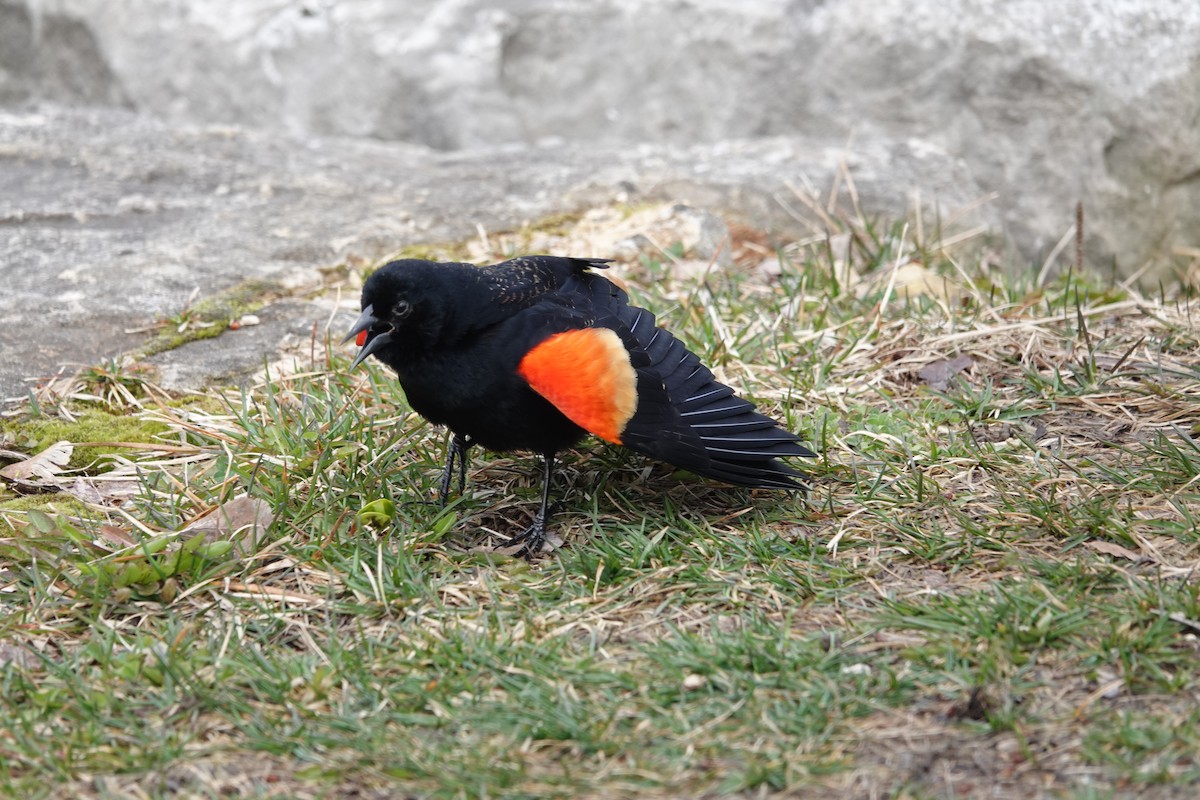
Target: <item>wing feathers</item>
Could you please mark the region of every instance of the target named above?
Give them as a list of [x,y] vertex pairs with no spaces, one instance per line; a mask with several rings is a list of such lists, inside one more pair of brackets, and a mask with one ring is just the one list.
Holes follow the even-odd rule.
[[579,426],[603,438],[699,474],[737,485],[767,488],[802,488],[802,474],[778,459],[814,455],[797,438],[716,379],[712,372],[670,332],[658,327],[651,311],[629,305],[626,293],[606,278],[586,270],[604,266],[603,262],[542,258],[520,260],[521,279],[503,287],[515,297],[530,284],[555,283],[560,293],[531,318],[549,336],[522,357],[519,371],[531,386]]
[[[639,404],[622,437],[628,447],[701,474],[735,484],[767,488],[801,488],[800,473],[776,459],[813,455],[797,438],[769,418],[756,412],[752,403],[737,397],[732,388],[718,382],[709,369],[675,337],[655,324],[653,313],[625,304],[616,310],[616,320],[602,319],[598,321],[620,331],[628,349],[642,352],[646,358],[637,361]],[[652,384],[662,389],[652,394],[642,388]]]

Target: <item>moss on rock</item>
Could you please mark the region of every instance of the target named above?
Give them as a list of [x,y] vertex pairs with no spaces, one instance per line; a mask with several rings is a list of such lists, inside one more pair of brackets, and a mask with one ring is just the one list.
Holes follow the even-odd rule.
[[170,324],[163,329],[142,348],[142,356],[150,356],[176,348],[190,342],[217,337],[226,330],[231,322],[260,309],[279,292],[279,287],[275,282],[254,279],[244,281],[215,295],[205,298],[170,320]]
[[161,441],[160,436],[169,431],[169,426],[164,423],[134,416],[113,414],[93,409],[78,414],[73,421],[60,418],[37,417],[5,422],[2,428],[5,438],[12,441],[17,448],[35,454],[58,441],[68,441],[77,446],[68,465],[72,469],[84,468],[105,456],[128,451],[121,448],[105,447],[79,447],[78,445],[99,442],[127,442],[152,443]]

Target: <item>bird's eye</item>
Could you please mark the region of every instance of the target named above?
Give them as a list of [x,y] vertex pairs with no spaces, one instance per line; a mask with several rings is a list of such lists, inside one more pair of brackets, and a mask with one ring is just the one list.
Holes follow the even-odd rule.
[[400,320],[406,317],[412,312],[413,308],[412,304],[410,301],[403,299],[398,299],[392,311],[392,317],[396,320]]

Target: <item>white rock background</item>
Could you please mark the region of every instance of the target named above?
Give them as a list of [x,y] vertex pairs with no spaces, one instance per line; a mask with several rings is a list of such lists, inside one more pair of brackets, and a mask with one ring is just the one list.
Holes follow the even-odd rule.
[[[447,151],[564,141],[574,146],[656,143],[715,146],[727,141],[784,136],[800,151],[842,145],[847,152],[938,153],[990,202],[988,217],[1033,260],[1045,255],[1071,227],[1076,200],[1086,204],[1088,253],[1094,267],[1131,274],[1149,260],[1200,244],[1200,2],[1196,0],[652,0],[406,0],[0,0],[0,103],[18,108],[39,102],[131,107],[176,125],[221,123],[275,131],[291,136],[332,135],[401,140]],[[912,186],[896,185],[882,212],[904,213]],[[948,173],[928,176],[933,187],[959,177]]]

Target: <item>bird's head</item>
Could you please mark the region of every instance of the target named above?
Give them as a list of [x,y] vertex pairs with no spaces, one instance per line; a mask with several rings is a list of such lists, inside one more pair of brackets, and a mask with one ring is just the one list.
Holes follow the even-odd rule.
[[362,313],[343,341],[355,340],[360,349],[351,366],[352,370],[372,354],[391,365],[404,352],[430,346],[440,335],[448,309],[454,298],[452,271],[445,268],[452,266],[414,259],[392,261],[373,273],[364,284],[361,300]]

